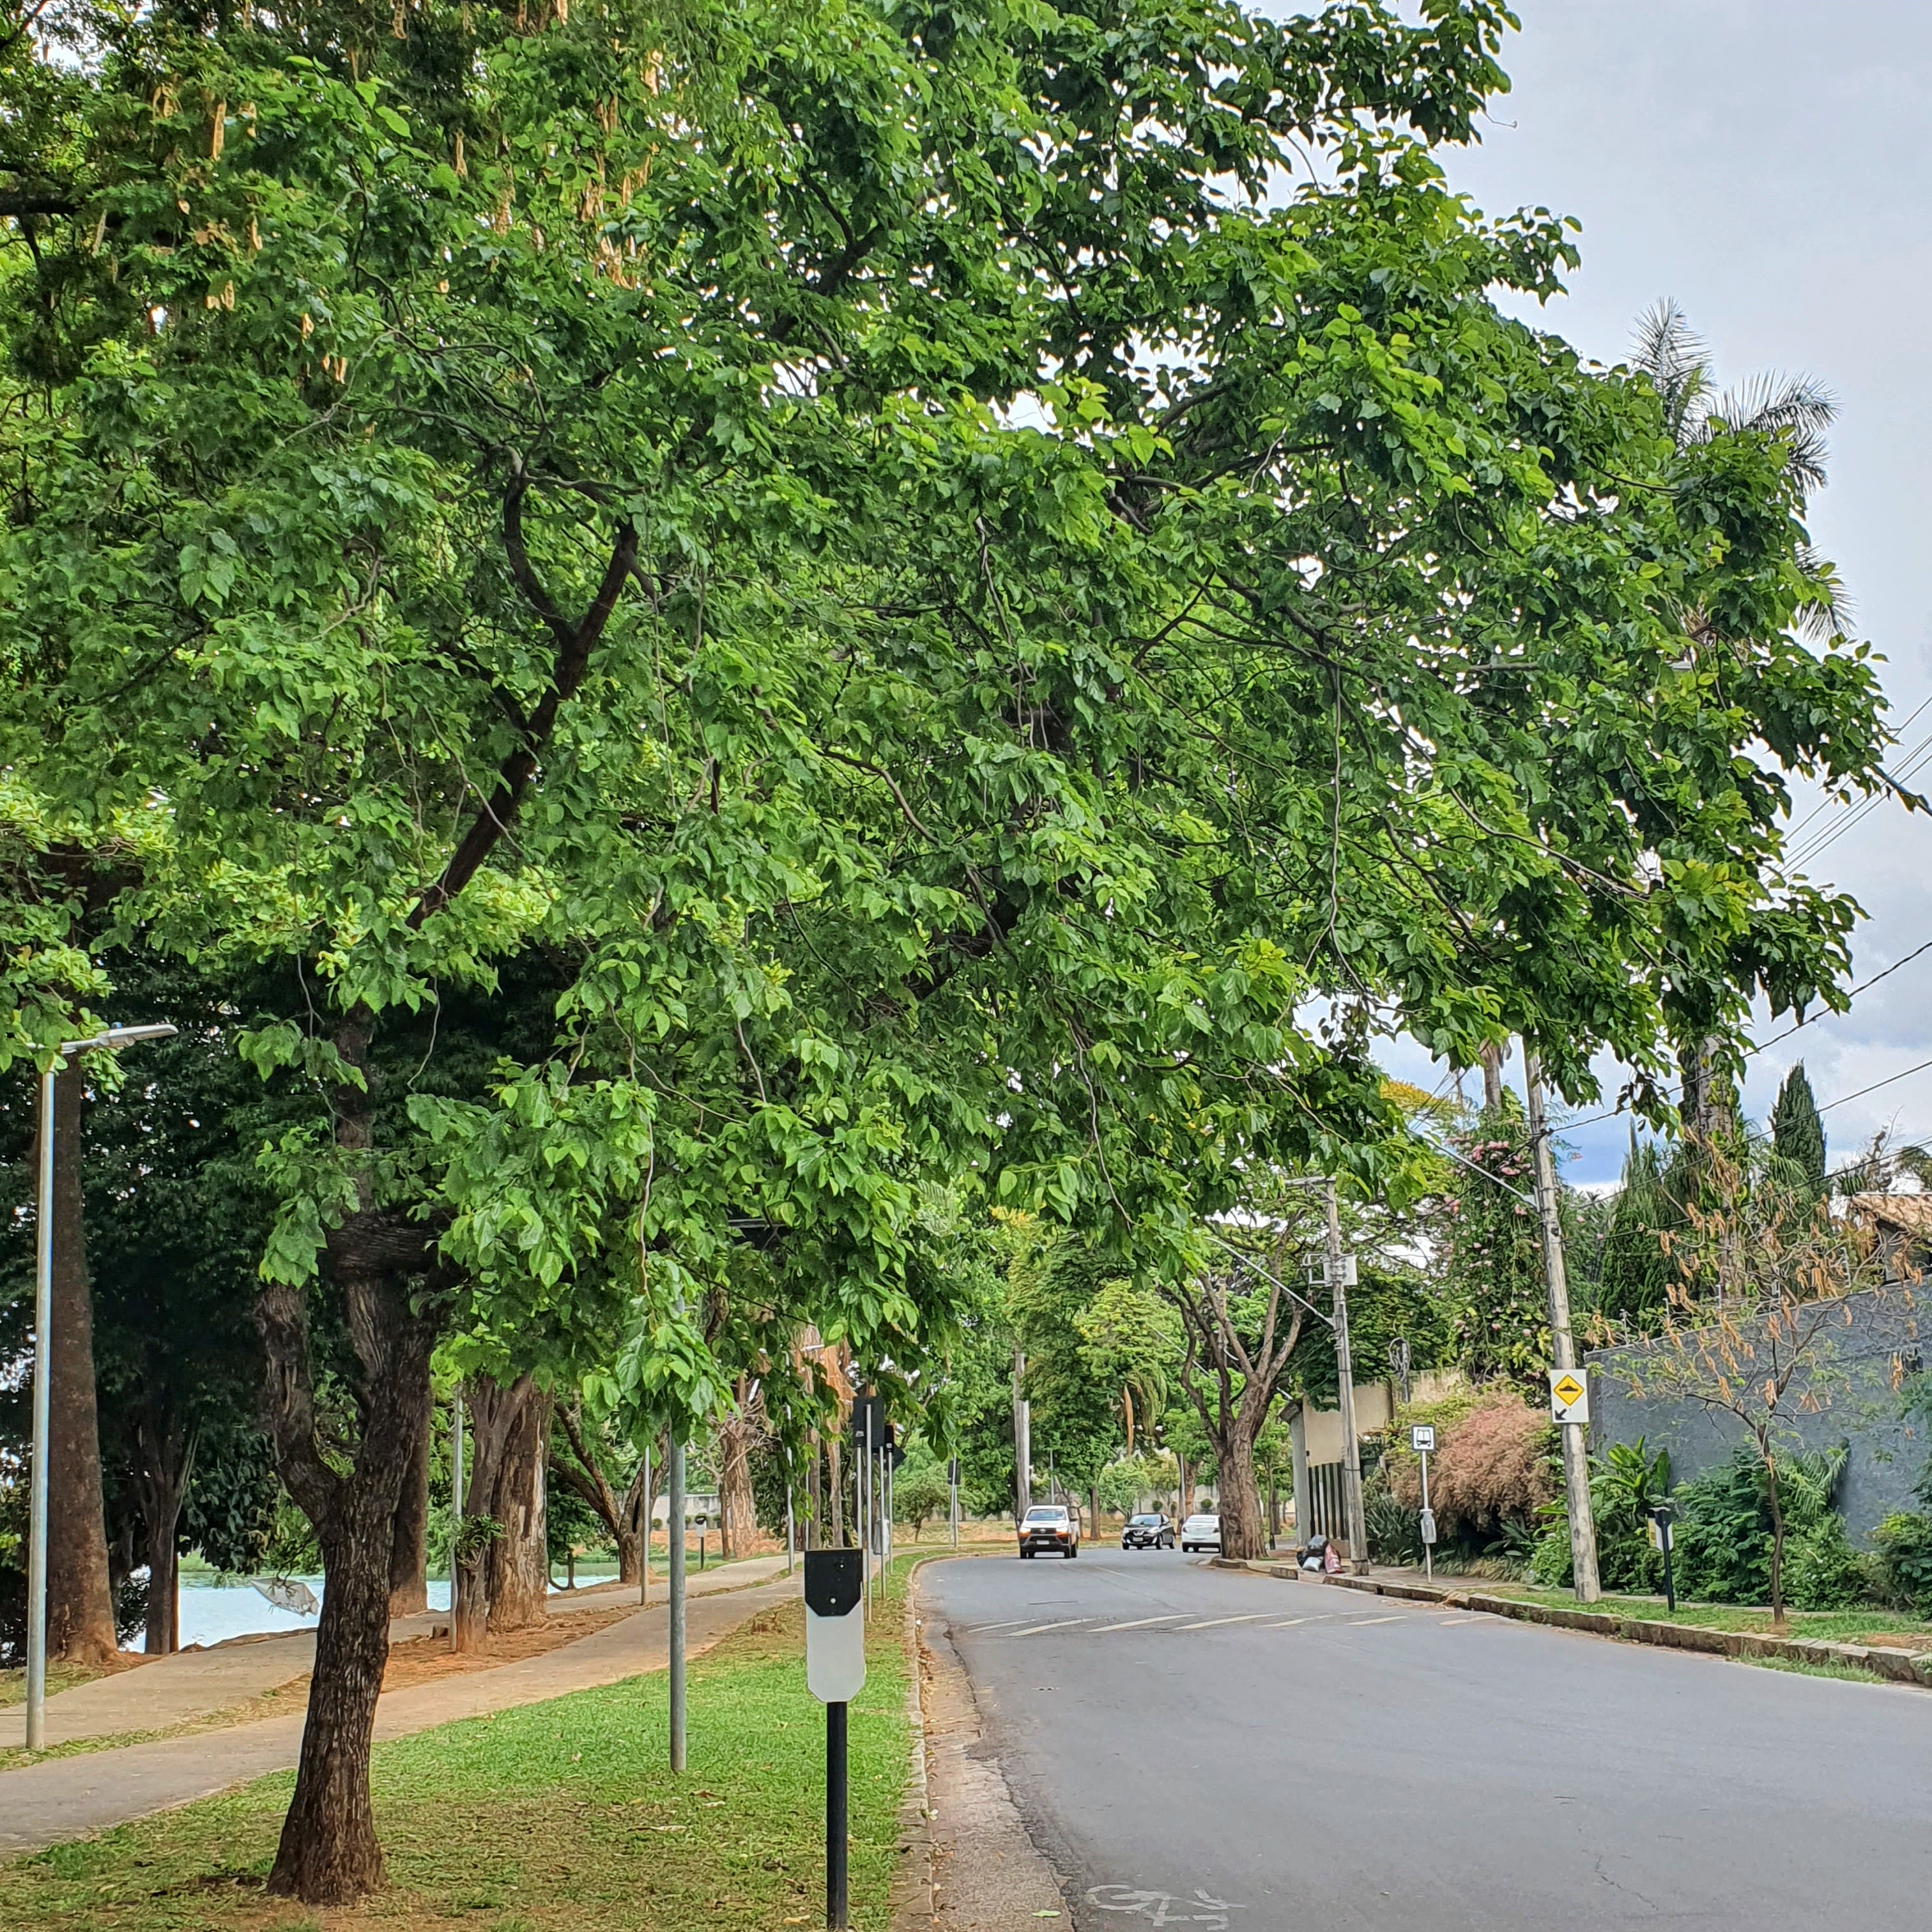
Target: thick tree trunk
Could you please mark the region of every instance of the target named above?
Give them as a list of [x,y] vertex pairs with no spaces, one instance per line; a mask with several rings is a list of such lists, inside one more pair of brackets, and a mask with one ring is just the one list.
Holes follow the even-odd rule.
[[425,1427],[399,1499],[390,1562],[390,1615],[392,1618],[420,1613],[428,1610],[427,1541],[429,1512],[430,1431]]
[[53,1082],[54,1212],[50,1380],[50,1431],[48,1479],[47,1647],[50,1658],[98,1664],[112,1660],[118,1649],[106,1534],[93,1348],[92,1301],[86,1251],[81,1171],[85,1074],[79,1064],[67,1062]]
[[[327,1576],[297,1779],[268,1888],[314,1905],[347,1903],[380,1884],[383,1868],[370,1802],[368,1766],[375,1708],[388,1652],[390,1571],[398,1507],[432,1414],[428,1360],[434,1338],[434,1318],[412,1308],[412,1277],[400,1273],[348,1275],[341,1285],[362,1370],[361,1436],[350,1474],[343,1476],[321,1453],[308,1356],[305,1292],[277,1285],[263,1291],[256,1307],[268,1367],[268,1412],[285,1482],[317,1530]],[[420,1229],[392,1228],[371,1214],[331,1238],[332,1263],[345,1270],[342,1254],[424,1248]]]
[[506,1388],[484,1380],[470,1383],[467,1392],[476,1455],[472,1481],[466,1493],[466,1514],[494,1518],[502,1532],[490,1544],[485,1558],[490,1630],[506,1631],[532,1627],[545,1616],[548,1580],[544,1480],[554,1398],[522,1376]]
[[142,1552],[150,1572],[144,1648],[148,1654],[170,1654],[179,1648],[178,1528],[193,1466],[196,1434],[151,1402],[142,1410],[134,1431],[137,1462],[133,1479],[142,1530]]
[[758,1427],[758,1384],[746,1376],[736,1384],[735,1412],[717,1430],[719,1482],[720,1557],[727,1560],[748,1554],[756,1530],[755,1506],[749,1466],[749,1448]]
[[1266,1538],[1255,1473],[1253,1447],[1256,1430],[1246,1427],[1247,1417],[1238,1415],[1234,1425],[1216,1445],[1219,1459],[1219,1505],[1221,1554],[1244,1561],[1266,1555]]

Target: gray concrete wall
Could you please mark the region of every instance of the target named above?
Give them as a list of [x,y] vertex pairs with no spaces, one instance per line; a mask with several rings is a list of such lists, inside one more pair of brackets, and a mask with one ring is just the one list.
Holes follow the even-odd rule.
[[[1932,1451],[1925,1431],[1902,1421],[1895,1385],[1899,1373],[1932,1358],[1932,1300],[1922,1310],[1910,1291],[1894,1287],[1847,1298],[1848,1324],[1829,1328],[1814,1352],[1816,1372],[1793,1384],[1800,1398],[1808,1387],[1818,1407],[1806,1414],[1788,1396],[1778,1426],[1784,1446],[1816,1451],[1848,1442],[1850,1453],[1838,1503],[1850,1536],[1863,1544],[1876,1522],[1891,1512],[1923,1508],[1911,1492]],[[1674,1480],[1686,1480],[1724,1460],[1749,1439],[1740,1420],[1690,1401],[1635,1392],[1644,1378],[1642,1354],[1630,1348],[1589,1352],[1592,1448],[1644,1439],[1648,1449],[1668,1448]]]

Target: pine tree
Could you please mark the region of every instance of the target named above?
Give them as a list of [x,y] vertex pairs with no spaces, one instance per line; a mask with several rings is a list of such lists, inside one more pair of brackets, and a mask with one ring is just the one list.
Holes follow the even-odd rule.
[[1772,1117],[1773,1152],[1802,1174],[1813,1186],[1822,1190],[1826,1170],[1826,1142],[1825,1131],[1802,1061],[1793,1065],[1781,1085]]

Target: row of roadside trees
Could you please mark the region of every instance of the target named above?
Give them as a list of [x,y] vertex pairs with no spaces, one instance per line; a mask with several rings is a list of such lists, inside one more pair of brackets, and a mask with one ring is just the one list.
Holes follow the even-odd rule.
[[[190,1016],[184,1038],[260,1083],[220,1116],[250,1201],[249,1315],[276,1478],[314,1533],[328,1577],[299,1772],[271,1885],[314,1903],[354,1898],[380,1878],[367,1756],[400,1552],[412,1550],[438,1376],[460,1372],[502,1471],[559,1396],[636,1447],[743,1413],[755,1381],[765,1424],[816,1472],[856,1364],[898,1406],[958,1398],[971,1267],[993,1208],[1076,1232],[1100,1282],[1160,1294],[1214,1390],[1201,1424],[1227,1430],[1245,1378],[1304,1345],[1286,1306],[1210,1283],[1204,1225],[1273,1226],[1268,1176],[1334,1174],[1394,1213],[1433,1178],[1371,1054],[1392,1026],[1466,1066],[1520,1033],[1574,1100],[1604,1048],[1635,1068],[1646,1105],[1684,1054],[1722,1057],[1750,1004],[1838,1000],[1853,908],[1780,868],[1785,771],[1874,787],[1886,740],[1868,654],[1795,631],[1833,592],[1806,543],[1790,437],[1766,428],[1673,436],[1654,385],[1504,316],[1490,291],[1549,296],[1576,256],[1570,227],[1539,210],[1485,219],[1450,191],[1438,163],[1504,85],[1493,0],[1262,18],[1226,1],[1115,0],[1095,12],[875,4],[316,5],[232,12],[56,0],[0,38],[7,526],[1,533],[0,1059],[17,1082],[104,1015]],[[1146,1309],[1120,1299],[1082,1338],[1131,1392]],[[518,1499],[486,1484],[478,1540],[500,1540]]]

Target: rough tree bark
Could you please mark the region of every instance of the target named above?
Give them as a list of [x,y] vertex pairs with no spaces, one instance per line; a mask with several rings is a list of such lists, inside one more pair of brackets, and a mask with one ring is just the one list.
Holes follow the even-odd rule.
[[328,1264],[344,1295],[360,1376],[361,1436],[348,1474],[342,1474],[322,1453],[308,1355],[307,1294],[302,1288],[273,1285],[258,1298],[257,1318],[268,1362],[271,1420],[284,1480],[316,1531],[327,1576],[296,1784],[268,1882],[270,1892],[318,1904],[348,1902],[380,1883],[383,1866],[370,1803],[368,1766],[374,1712],[388,1650],[390,1566],[397,1510],[432,1407],[429,1367],[436,1325],[410,1288],[428,1264],[425,1230],[365,1212],[329,1237]]
[[721,1558],[728,1560],[748,1553],[756,1530],[756,1516],[749,1462],[750,1445],[761,1430],[760,1409],[760,1384],[757,1378],[741,1376],[734,1389],[734,1409],[716,1428],[718,1462]]
[[480,1378],[466,1385],[474,1445],[474,1467],[465,1499],[466,1515],[493,1518],[500,1527],[485,1558],[489,1628],[494,1633],[533,1627],[545,1616],[549,1574],[546,1534],[544,1475],[554,1398],[524,1375],[506,1386]]
[[427,1574],[430,1432],[424,1429],[402,1490],[397,1515],[390,1562],[390,1615],[392,1619],[423,1612],[428,1608]]
[[118,1649],[105,1525],[92,1333],[92,1311],[83,1219],[81,1166],[85,1074],[77,1060],[65,1062],[53,1083],[54,1213],[50,1382],[50,1429],[48,1480],[47,1650],[52,1658],[98,1664],[112,1660]]
[[170,1654],[179,1648],[178,1528],[193,1467],[197,1431],[152,1400],[142,1405],[135,1428],[136,1460],[132,1477],[142,1524],[149,1582],[144,1648],[148,1654]]

